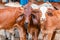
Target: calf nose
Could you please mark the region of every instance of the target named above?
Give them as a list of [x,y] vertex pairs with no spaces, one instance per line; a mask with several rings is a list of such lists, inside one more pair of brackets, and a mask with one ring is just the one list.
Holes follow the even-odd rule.
[[28,25],[28,23],[24,23],[27,25]]
[[25,28],[26,30],[28,26],[28,23],[26,23],[24,24]]
[[27,40],[28,38],[28,30],[27,32],[28,27],[28,23],[26,21],[24,25],[25,26],[26,34]]

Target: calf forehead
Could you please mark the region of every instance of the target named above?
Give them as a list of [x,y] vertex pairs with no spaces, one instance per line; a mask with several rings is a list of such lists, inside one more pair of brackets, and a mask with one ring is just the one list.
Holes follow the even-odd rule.
[[40,6],[40,10],[42,13],[46,13],[47,9],[47,7],[43,6],[41,8]]
[[46,18],[45,13],[46,15],[47,9],[48,11],[47,7],[44,6],[40,7],[40,10],[42,14],[40,17],[42,18],[39,20],[45,20]]
[[26,7],[24,11],[24,14],[28,16],[30,15],[32,10],[31,11],[31,7]]

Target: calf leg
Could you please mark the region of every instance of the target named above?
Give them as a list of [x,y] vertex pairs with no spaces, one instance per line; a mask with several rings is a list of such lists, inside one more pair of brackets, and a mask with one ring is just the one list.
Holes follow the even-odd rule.
[[35,35],[34,40],[38,40],[38,34],[39,34],[37,29],[36,31],[35,29]]
[[32,33],[32,40],[38,40],[38,36],[39,32],[38,34],[38,29],[34,29],[34,31]]
[[18,29],[20,37],[20,40],[26,40],[26,33],[24,29],[24,28],[19,26]]
[[53,33],[48,33],[48,40],[52,40],[52,37]]
[[[48,31],[45,31],[43,38],[43,40],[47,40],[52,40],[53,30],[51,31],[52,30]],[[46,38],[46,33],[47,35],[47,39]]]

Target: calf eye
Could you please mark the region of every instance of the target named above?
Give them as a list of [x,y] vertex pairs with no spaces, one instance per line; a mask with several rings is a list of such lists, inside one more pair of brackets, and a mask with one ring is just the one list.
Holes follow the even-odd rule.
[[23,8],[26,9],[28,8]]
[[25,15],[23,14],[19,16],[21,16],[21,17]]
[[35,15],[31,14],[33,19],[34,17],[35,19]]
[[47,16],[52,16],[54,15],[50,12],[46,13],[49,15]]

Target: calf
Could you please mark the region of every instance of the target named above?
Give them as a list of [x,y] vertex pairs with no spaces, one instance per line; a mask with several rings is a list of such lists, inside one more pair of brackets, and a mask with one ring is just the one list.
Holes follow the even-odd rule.
[[48,37],[48,40],[52,40],[53,33],[57,30],[55,29],[60,29],[60,24],[59,26],[60,22],[59,23],[60,19],[60,15],[59,17],[60,13],[60,10],[55,10],[51,12],[48,12],[46,15],[45,27],[45,31],[43,32],[47,33]]
[[[3,29],[8,30],[14,27],[13,25],[15,24],[18,17],[22,18],[21,17],[21,15],[25,14],[23,13],[24,11],[22,7],[5,7],[1,9],[0,10],[0,20],[1,18],[0,23],[0,29]],[[14,11],[13,12],[13,10],[14,10]],[[20,18],[20,20],[21,20],[21,19]],[[18,28],[18,27],[17,26],[17,28]]]
[[[27,40],[26,35],[28,36],[28,27],[30,23],[31,18],[31,14],[32,8],[30,6],[31,3],[29,1],[29,3],[22,7],[24,7],[24,14],[20,16],[23,18],[20,22],[20,18],[16,19],[18,20],[17,24],[22,27],[20,27],[21,31],[20,29],[21,38],[20,36],[21,40]],[[24,35],[24,39],[23,37]]]
[[32,12],[31,16],[32,14],[32,16],[29,27],[28,26],[28,31],[31,35],[32,36],[32,40],[38,40],[38,38],[40,27],[40,14],[41,16],[39,9],[33,9]]

